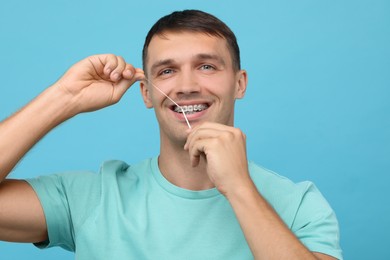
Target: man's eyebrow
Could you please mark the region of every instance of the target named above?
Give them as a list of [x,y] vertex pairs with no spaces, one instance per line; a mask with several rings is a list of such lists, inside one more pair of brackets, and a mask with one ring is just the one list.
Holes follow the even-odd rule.
[[[195,54],[195,58],[199,60],[214,60],[216,61],[223,66],[226,64],[224,59],[218,55],[214,54],[205,53]],[[169,59],[163,59],[156,62],[151,66],[151,70],[150,70],[152,74],[154,73],[157,68],[164,66],[171,66],[176,63],[174,59],[167,58]]]
[[225,60],[221,57],[220,56],[215,54],[201,53],[202,54],[198,54],[195,56],[199,59],[204,60],[214,60],[218,62],[219,63],[224,66],[225,65]]
[[159,67],[173,64],[174,62],[174,60],[172,59],[162,59],[164,60],[160,60],[154,63],[151,67],[151,71],[152,73]]

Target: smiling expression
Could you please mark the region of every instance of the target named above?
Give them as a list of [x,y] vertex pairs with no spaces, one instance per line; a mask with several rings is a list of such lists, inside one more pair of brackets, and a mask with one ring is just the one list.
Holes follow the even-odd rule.
[[[209,121],[233,126],[234,120],[234,104],[236,99],[244,96],[247,80],[245,71],[234,69],[231,56],[226,43],[225,39],[201,33],[185,32],[166,32],[162,35],[155,35],[152,39],[148,48],[147,64],[145,73],[150,80],[185,110],[189,121],[193,127],[202,122]],[[169,100],[146,82],[141,82],[141,91],[147,108],[154,108],[159,123],[162,142],[165,137],[181,140],[186,137],[185,131],[187,127],[182,111]]]

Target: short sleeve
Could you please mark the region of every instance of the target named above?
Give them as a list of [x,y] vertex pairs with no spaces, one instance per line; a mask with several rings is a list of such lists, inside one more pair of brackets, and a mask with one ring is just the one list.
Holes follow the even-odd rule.
[[34,245],[40,248],[45,248],[58,246],[70,251],[75,251],[75,230],[82,225],[85,220],[98,202],[99,198],[99,184],[95,182],[98,181],[97,174],[85,172],[76,172],[72,173],[65,173],[61,174],[44,176],[26,180],[33,188],[37,195],[43,208],[48,230],[48,240]]
[[300,240],[310,251],[322,253],[333,256],[338,259],[343,259],[340,244],[340,235],[338,222],[335,213],[317,188],[312,183],[306,182],[301,185],[307,185],[307,188],[296,214],[292,229],[295,234]]

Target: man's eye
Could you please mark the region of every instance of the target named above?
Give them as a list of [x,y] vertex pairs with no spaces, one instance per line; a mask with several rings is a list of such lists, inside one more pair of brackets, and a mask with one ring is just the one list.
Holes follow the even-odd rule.
[[161,75],[171,74],[173,71],[172,69],[165,69],[161,71],[160,74]]
[[206,64],[207,65],[202,65],[201,68],[203,70],[210,70],[214,69],[214,67],[210,65]]

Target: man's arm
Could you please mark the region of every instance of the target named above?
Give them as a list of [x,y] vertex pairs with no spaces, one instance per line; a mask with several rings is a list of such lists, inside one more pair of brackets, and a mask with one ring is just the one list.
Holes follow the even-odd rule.
[[[321,253],[311,252],[303,245],[289,229],[267,201],[261,196],[253,183],[248,183],[248,187],[239,187],[230,193],[228,198],[235,212],[251,249],[256,259],[311,259],[334,260],[335,258]],[[264,253],[268,254],[265,257]]]
[[56,83],[47,89],[22,109],[9,118],[0,123],[0,240],[27,242],[37,242],[47,239],[46,223],[40,203],[34,191],[24,180],[5,180],[6,177],[23,156],[44,136],[55,127],[63,122],[80,113],[96,110],[118,102],[130,86],[136,81],[144,78],[143,70],[133,68],[120,57],[111,54],[88,57],[72,66]]
[[12,242],[30,242],[35,243],[45,241],[47,237],[46,221],[44,215],[43,210],[37,196],[31,186],[27,182],[19,180],[4,180],[0,185],[0,240]]
[[210,178],[214,183],[217,189],[228,199],[234,210],[252,253],[256,259],[317,259],[330,260],[335,258],[324,254],[309,251],[289,229],[267,201],[262,196],[258,191],[249,174],[246,152],[246,136],[238,129],[223,125],[212,123],[204,123],[191,131],[188,137],[185,147],[189,152],[193,166],[197,165],[201,157],[204,156],[207,163],[207,172]]

